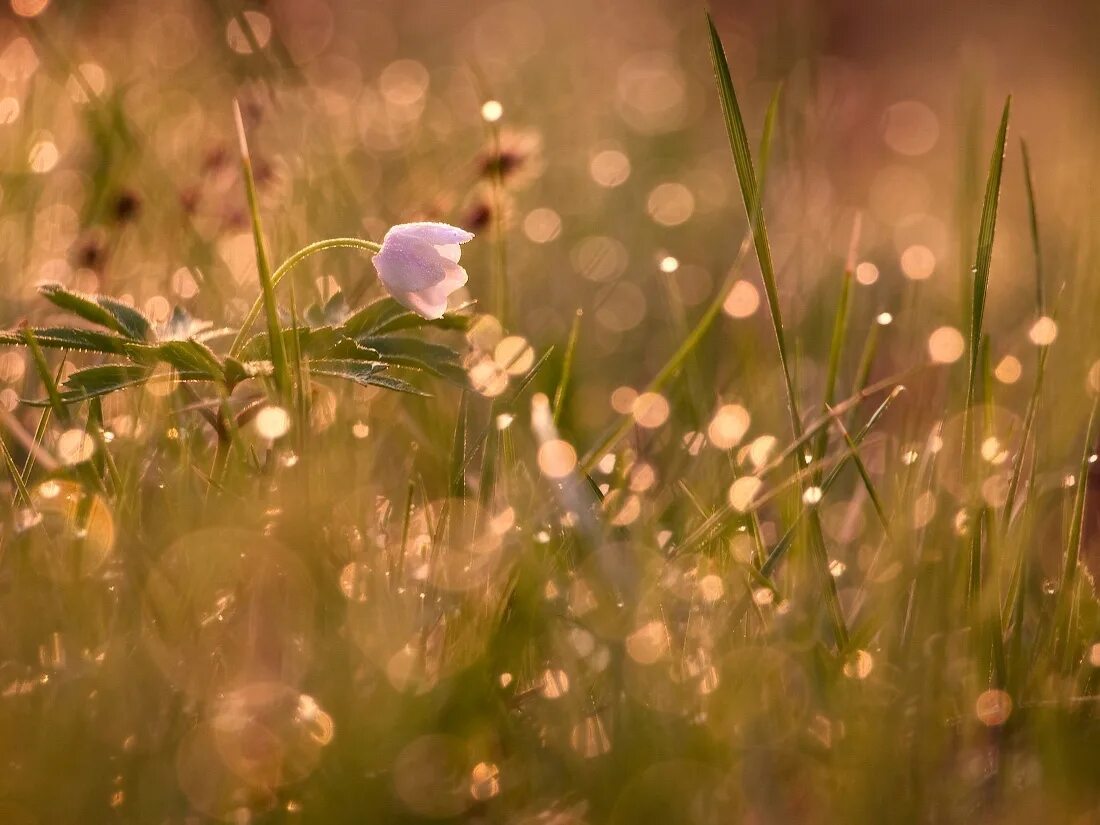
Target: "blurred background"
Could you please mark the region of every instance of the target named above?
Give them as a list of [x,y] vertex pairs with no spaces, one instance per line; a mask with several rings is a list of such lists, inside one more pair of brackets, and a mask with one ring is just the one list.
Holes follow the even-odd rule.
[[[895,702],[927,673],[950,684],[905,718],[931,731],[924,788],[948,774],[981,794],[990,751],[984,728],[961,745],[939,730],[943,718],[972,717],[965,645],[931,643],[904,668],[877,650],[846,661],[834,696],[822,687],[818,603],[779,610],[760,636],[743,635],[727,604],[751,553],[741,532],[724,557],[663,561],[670,537],[725,501],[732,474],[764,463],[789,432],[773,334],[754,256],[733,270],[747,225],[715,89],[702,4],[682,0],[270,0],[6,0],[0,23],[0,325],[58,320],[35,290],[45,280],[120,297],[163,325],[176,304],[217,327],[239,323],[259,291],[231,103],[241,102],[273,261],[323,237],[381,238],[393,223],[441,219],[477,233],[462,252],[479,318],[467,335],[470,418],[500,443],[501,479],[459,478],[491,516],[472,538],[453,526],[454,563],[430,567],[453,442],[467,409],[449,387],[434,402],[319,389],[310,421],[320,465],[284,453],[244,479],[239,497],[211,495],[200,473],[213,439],[163,397],[104,402],[105,423],[140,496],[109,503],[69,479],[36,486],[36,503],[71,528],[81,512],[86,569],[56,570],[47,551],[5,523],[0,570],[0,822],[87,821],[349,821],[384,811],[391,821],[458,818],[564,825],[591,820],[642,822],[650,789],[678,822],[676,807],[704,785],[711,807],[691,821],[721,822],[733,796],[762,822],[879,820],[893,802],[874,770],[902,741]],[[767,219],[804,410],[818,409],[844,261],[856,266],[850,341],[843,363],[845,395],[865,342],[878,335],[871,381],[962,358],[971,265],[990,151],[1006,95],[1014,98],[986,324],[1000,425],[1017,437],[1041,347],[1054,343],[1036,484],[1056,533],[1081,449],[1086,367],[1095,356],[1100,198],[1100,4],[1089,0],[743,0],[711,3],[756,155],[768,101],[779,101],[765,184]],[[540,485],[547,468],[506,394],[551,346],[555,357],[533,386],[548,392],[577,311],[583,312],[573,381],[557,424],[581,455],[618,414],[636,419],[620,459],[594,473],[628,505],[610,515],[612,545],[656,578],[627,619],[593,609],[594,563],[574,571],[576,513]],[[913,398],[866,455],[872,473],[895,492],[914,540],[955,547],[967,530],[951,465],[917,497],[907,469],[927,442],[958,439],[958,418],[939,420],[966,378],[962,365],[912,376]],[[862,605],[868,580],[903,604],[902,562],[878,568],[878,529],[858,483],[845,479],[848,495],[822,510],[844,605]],[[342,289],[354,306],[380,293],[368,260],[350,249],[311,258],[290,276],[299,309]],[[730,280],[721,318],[685,369],[683,385],[639,408],[638,396]],[[0,352],[0,404],[10,431],[34,431],[38,415],[17,403],[41,389],[23,352]],[[1027,140],[1042,232],[1045,306],[1038,308],[1020,140]],[[665,598],[699,651],[666,666]],[[842,771],[819,768],[817,749],[841,741],[845,711],[853,743]],[[1091,805],[1095,742],[1081,733],[1078,795]],[[1030,750],[1011,775],[1027,793],[1040,771]],[[769,545],[785,524],[776,506],[756,526]],[[814,799],[831,798],[848,819],[813,819]],[[498,625],[514,564],[524,585]],[[968,822],[969,797],[944,812]],[[1043,558],[1042,592],[1059,567]],[[401,557],[377,565],[400,535]],[[997,701],[979,723],[1000,726]],[[680,746],[696,762],[664,762]],[[993,439],[1001,483],[1009,465]]]

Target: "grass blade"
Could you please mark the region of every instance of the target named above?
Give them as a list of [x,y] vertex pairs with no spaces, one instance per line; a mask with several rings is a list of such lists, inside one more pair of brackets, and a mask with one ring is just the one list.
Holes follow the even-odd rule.
[[583,314],[583,310],[578,310],[575,315],[565,350],[559,381],[553,399],[553,422],[556,426],[560,420],[568,387],[570,381],[575,351],[579,335],[580,325]]
[[763,212],[761,192],[753,165],[747,134],[732,82],[723,46],[712,18],[708,12],[707,19],[710,34],[711,54],[728,136],[733,154],[737,176],[759,263],[780,359],[793,434],[797,439],[801,434],[802,429],[783,326],[774,265]]
[[967,388],[966,403],[968,409],[973,405],[979,369],[980,347],[999,202],[1007,133],[1011,104],[1011,95],[1005,103],[991,159],[982,209],[975,263],[973,269],[973,288],[970,312],[970,332],[969,337],[970,371]]
[[1021,139],[1021,150],[1029,217],[1029,226],[1032,243],[1035,268],[1036,306],[1038,315],[1042,316],[1045,312],[1045,294],[1043,266],[1035,194],[1031,170],[1030,157],[1026,142]]
[[[695,326],[655,377],[646,387],[644,392],[656,392],[663,388],[670,379],[677,375],[686,360],[702,340],[718,315],[743,266],[749,250],[751,238],[748,234],[743,239],[739,253],[722,288],[697,322]],[[603,455],[627,433],[633,425],[633,419],[629,414],[621,417],[619,423],[596,445],[588,450],[581,462],[581,470],[586,473],[592,471]]]
[[1064,563],[1055,610],[1056,624],[1053,650],[1056,666],[1067,667],[1074,646],[1070,642],[1074,602],[1077,588],[1087,493],[1089,468],[1098,411],[1100,407],[1100,395],[1093,402],[1084,440],[1084,444],[1078,469],[1071,519],[1065,547]]
[[257,193],[248,145],[239,103],[234,100],[234,114],[241,158],[242,169],[248,202],[258,273],[260,281],[270,347],[274,383],[280,398],[285,399],[290,388],[290,378],[286,350],[278,318],[272,274],[267,256],[261,222]]

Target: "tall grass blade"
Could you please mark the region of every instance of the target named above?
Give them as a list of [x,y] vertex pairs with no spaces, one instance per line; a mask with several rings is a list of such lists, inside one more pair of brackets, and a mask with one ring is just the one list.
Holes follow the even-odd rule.
[[1078,468],[1071,518],[1064,551],[1064,561],[1055,610],[1056,622],[1054,644],[1054,660],[1060,668],[1068,666],[1073,649],[1071,637],[1073,616],[1079,575],[1089,471],[1098,413],[1100,409],[1100,395],[1093,403],[1085,435],[1083,448]]
[[1038,315],[1043,316],[1045,312],[1045,297],[1044,272],[1038,222],[1036,200],[1031,167],[1029,150],[1025,141],[1022,138],[1020,143],[1028,208],[1029,226],[1033,252],[1035,271],[1036,305]]
[[578,310],[575,315],[567,343],[558,384],[554,394],[553,403],[553,424],[558,425],[564,406],[566,395],[571,377],[575,351],[579,335],[580,325],[583,314],[583,310]]
[[967,388],[966,403],[968,409],[973,405],[978,377],[980,348],[994,239],[999,205],[1002,174],[1011,104],[1011,95],[1005,103],[990,163],[981,216],[975,262],[973,269],[973,287],[970,311],[969,349],[970,359],[970,372]]
[[239,103],[234,100],[234,114],[243,174],[246,190],[258,272],[262,293],[273,371],[273,380],[280,399],[286,401],[291,386],[286,349],[279,322],[272,275],[266,250],[251,159]]
[[722,108],[739,184],[759,263],[779,354],[781,370],[783,375],[793,435],[799,437],[802,431],[801,422],[783,325],[774,265],[763,212],[761,192],[753,165],[747,134],[734,89],[723,45],[709,11],[706,16],[710,35],[711,55]]

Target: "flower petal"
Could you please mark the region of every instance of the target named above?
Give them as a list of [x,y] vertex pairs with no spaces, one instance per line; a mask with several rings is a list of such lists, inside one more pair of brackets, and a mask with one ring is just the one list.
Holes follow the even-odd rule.
[[473,239],[474,235],[467,231],[444,223],[434,222],[415,222],[413,223],[399,224],[390,228],[383,241],[383,246],[392,236],[414,237],[435,245],[458,244],[465,243]]
[[449,262],[442,257],[433,245],[415,237],[399,235],[387,235],[380,252],[373,256],[372,261],[384,285],[390,293],[415,291],[436,284],[445,277],[445,265]]
[[421,290],[394,294],[394,298],[404,305],[426,318],[434,320],[442,317],[447,308],[449,296],[468,282],[467,270],[455,264],[447,264],[445,278],[438,283]]
[[447,308],[447,302],[445,296],[441,302],[433,302],[427,299],[424,292],[411,292],[409,293],[393,293],[393,297],[405,306],[425,318],[431,320],[436,320],[443,316]]
[[441,256],[452,262],[456,263],[460,260],[461,252],[461,247],[457,244],[445,244],[441,245],[435,245],[436,249]]

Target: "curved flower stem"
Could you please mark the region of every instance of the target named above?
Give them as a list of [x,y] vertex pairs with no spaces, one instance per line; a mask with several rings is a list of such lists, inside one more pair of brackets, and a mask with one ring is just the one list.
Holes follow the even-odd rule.
[[[357,238],[331,238],[315,242],[304,247],[295,252],[274,270],[271,277],[272,287],[277,286],[281,279],[303,260],[319,252],[336,248],[356,248],[374,252],[380,251],[381,245],[374,242]],[[247,334],[263,309],[263,299],[262,294],[255,302],[246,316],[229,352],[230,356],[236,357],[243,347]]]

